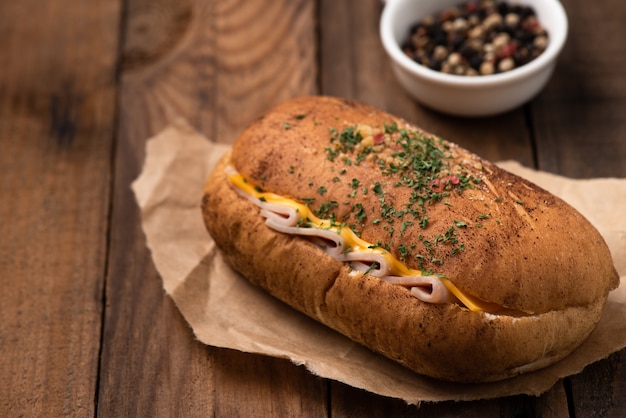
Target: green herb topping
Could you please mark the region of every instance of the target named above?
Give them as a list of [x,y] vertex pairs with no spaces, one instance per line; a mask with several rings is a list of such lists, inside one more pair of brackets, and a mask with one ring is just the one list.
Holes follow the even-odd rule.
[[[339,187],[347,187],[348,192],[341,198],[341,208],[337,201],[323,201],[328,192],[327,185],[316,186],[317,194],[323,198],[321,202],[311,198],[303,199],[310,207],[315,200],[315,215],[333,222],[340,222],[358,234],[369,223],[382,226],[387,238],[375,246],[394,252],[403,261],[414,259],[421,270],[429,274],[428,266],[435,268],[442,264],[442,247],[451,256],[456,256],[465,250],[465,245],[460,242],[459,231],[480,227],[491,218],[490,214],[482,213],[460,220],[455,220],[439,234],[431,233],[436,223],[428,213],[434,205],[441,204],[451,208],[451,196],[482,185],[482,179],[456,161],[454,152],[449,144],[439,138],[417,131],[400,128],[395,122],[378,129],[370,126],[350,125],[340,130],[335,127],[328,127],[329,140],[324,152],[327,159],[339,165],[335,177],[328,177]],[[378,171],[382,180],[368,184],[363,178],[344,177],[363,164],[367,164],[367,169]],[[419,241],[408,243],[398,239],[414,228],[420,228]],[[409,190],[407,201],[397,201],[398,193],[391,193],[390,188],[403,188]],[[366,197],[365,201],[378,203],[370,208],[355,201],[361,195]],[[338,219],[338,208],[344,214]],[[293,165],[288,172],[294,173]],[[486,172],[484,166],[479,174]],[[308,186],[314,186],[311,179]],[[441,231],[441,225],[434,230]],[[494,202],[502,202],[501,197]]]

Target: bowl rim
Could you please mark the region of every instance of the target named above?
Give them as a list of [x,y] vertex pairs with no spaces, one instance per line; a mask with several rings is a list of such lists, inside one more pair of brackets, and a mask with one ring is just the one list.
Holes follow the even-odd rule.
[[[400,50],[400,42],[396,40],[393,34],[394,19],[400,12],[407,2],[417,0],[387,0],[381,15],[379,34],[384,48],[393,61],[405,70],[412,74],[435,83],[468,88],[477,88],[505,84],[520,79],[530,77],[553,63],[561,51],[566,41],[568,30],[568,19],[564,8],[559,0],[541,0],[553,10],[557,23],[554,27],[550,26],[550,41],[545,51],[536,58],[528,63],[507,72],[489,75],[471,76],[456,75],[438,72],[415,62]],[[525,0],[520,0],[516,2],[524,4]],[[546,27],[545,22],[540,22]]]

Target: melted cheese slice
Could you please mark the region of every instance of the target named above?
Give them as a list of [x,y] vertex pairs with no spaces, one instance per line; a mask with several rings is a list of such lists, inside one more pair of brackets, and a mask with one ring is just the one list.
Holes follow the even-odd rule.
[[[343,252],[350,252],[375,255],[383,258],[391,274],[402,277],[423,275],[422,271],[410,268],[405,264],[394,257],[391,253],[360,238],[348,227],[338,225],[330,221],[316,217],[306,205],[285,197],[269,192],[264,192],[249,182],[238,172],[228,172],[228,178],[231,184],[248,196],[263,202],[295,210],[301,219],[307,220],[305,228],[315,228],[326,231],[331,231],[341,236],[341,240],[345,245]],[[502,306],[482,300],[461,290],[446,278],[439,275],[437,277],[449,292],[463,305],[472,311],[493,313],[503,310]]]

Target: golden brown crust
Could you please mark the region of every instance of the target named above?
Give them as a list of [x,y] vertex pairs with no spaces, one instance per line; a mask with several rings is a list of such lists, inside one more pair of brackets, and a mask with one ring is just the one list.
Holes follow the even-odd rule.
[[[441,201],[427,206],[428,226],[424,229],[408,214],[401,218],[381,215],[380,195],[372,192],[375,182],[385,182],[386,205],[398,211],[410,200],[412,188],[392,186],[400,179],[398,175],[383,176],[375,163],[347,164],[339,157],[331,162],[326,156],[333,130],[340,132],[357,124],[380,128],[395,122],[401,127],[408,126],[406,122],[363,104],[326,97],[306,97],[287,102],[274,108],[245,131],[235,144],[232,160],[237,170],[262,189],[297,199],[315,199],[312,208],[318,208],[326,202],[337,202],[336,219],[349,215],[347,224],[357,224],[355,202],[361,203],[368,218],[358,228],[366,241],[389,243],[396,256],[402,258],[397,243],[409,243],[416,246],[404,260],[412,268],[423,267],[445,275],[459,287],[476,296],[511,308],[537,313],[573,306],[587,305],[617,286],[618,278],[607,247],[597,230],[569,205],[546,191],[448,142],[442,143],[454,159],[445,161],[455,170],[461,165],[472,186],[461,193],[453,191]],[[452,228],[457,243],[425,246],[425,242],[434,243]],[[369,193],[364,195],[362,187],[368,187]],[[319,188],[327,190],[322,196]],[[354,178],[360,185],[355,188]]]
[[[391,285],[368,275],[356,274],[304,239],[279,233],[267,227],[254,204],[240,197],[228,183],[223,169],[231,162],[250,181],[269,191],[297,199],[316,197],[312,209],[330,200],[349,201],[356,190],[362,205],[380,211],[380,195],[375,194],[373,184],[382,176],[366,163],[349,165],[328,159],[325,148],[329,146],[330,127],[339,132],[358,123],[376,127],[393,122],[405,127],[405,122],[361,104],[329,98],[301,98],[276,107],[244,132],[230,154],[226,155],[206,183],[202,207],[206,226],[227,260],[243,276],[281,300],[330,327],[420,373],[442,379],[458,381],[490,381],[541,368],[564,357],[587,337],[599,320],[609,290],[619,282],[607,248],[598,232],[579,214],[555,196],[445,141],[452,165],[462,163],[467,177],[481,180],[457,193],[456,188],[444,199],[426,207],[429,221],[424,229],[415,223],[402,231],[402,240],[422,244],[425,236],[445,235],[453,224],[457,247],[464,243],[464,250],[452,255],[451,244],[435,246],[429,256],[443,260],[439,263],[430,263],[462,289],[491,302],[539,314],[521,317],[475,313],[454,304],[433,305],[416,300],[404,287]],[[371,242],[389,240],[389,225],[372,222],[377,213],[372,209],[359,226],[363,238]],[[335,215],[358,223],[354,202],[336,207]],[[405,199],[406,189],[387,187],[385,197],[397,205]],[[407,264],[416,266],[416,258],[406,258]],[[389,247],[400,257],[398,247]],[[360,187],[369,185],[368,194]],[[319,187],[326,187],[321,197]]]
[[544,367],[565,357],[588,336],[600,319],[605,297],[590,305],[521,318],[472,312],[455,304],[431,304],[422,302],[411,296],[408,290],[363,274],[351,275],[348,268],[305,240],[276,232],[266,226],[255,205],[237,195],[227,181],[224,171],[229,159],[227,155],[207,182],[203,202],[203,213],[206,224],[228,263],[250,281],[289,305],[354,340],[394,360],[419,373],[445,380],[467,382],[493,381]]

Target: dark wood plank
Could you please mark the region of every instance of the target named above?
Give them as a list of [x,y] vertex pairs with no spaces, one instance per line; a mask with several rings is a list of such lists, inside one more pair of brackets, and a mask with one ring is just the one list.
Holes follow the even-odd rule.
[[424,402],[419,405],[407,405],[404,401],[377,396],[358,389],[337,383],[333,383],[331,387],[331,413],[333,417],[343,417],[366,416],[370,418],[394,416],[398,418],[407,417],[449,418],[456,417],[478,417],[482,418],[497,417],[527,417],[539,415],[545,418],[564,418],[569,417],[566,397],[563,385],[557,385],[540,397],[520,395],[494,400],[484,400],[469,402],[459,402],[449,401],[436,403]]
[[98,414],[104,416],[325,416],[326,384],[288,361],[204,346],[195,340],[192,332],[171,300],[163,291],[140,228],[139,216],[129,185],[139,173],[143,162],[145,141],[177,117],[183,117],[208,137],[220,142],[232,142],[242,129],[271,105],[292,96],[314,92],[316,75],[314,56],[314,10],[312,1],[272,1],[254,2],[232,1],[173,1],[131,0],[128,5],[123,50],[123,69],[120,99],[119,144],[116,151],[112,229]]
[[120,142],[117,151],[115,192],[113,196],[114,207],[111,236],[111,248],[106,293],[106,305],[98,400],[98,415],[106,417],[123,416],[210,416],[215,406],[212,398],[214,369],[207,349],[193,339],[192,333],[171,299],[165,295],[142,236],[138,212],[129,185],[130,181],[140,170],[143,153],[142,147],[127,140]]
[[118,41],[119,1],[89,2],[73,1],[41,2],[40,1],[0,2],[0,173],[0,286],[3,292],[0,307],[0,416],[93,416],[95,411],[102,300],[106,255],[111,172],[110,168],[115,114],[115,69]]
[[601,7],[592,6],[587,2],[579,0],[567,0],[563,2],[570,21],[569,35],[552,80],[533,108],[533,118],[536,129],[539,165],[542,169],[573,177],[626,176],[626,80],[624,68],[626,68],[626,45],[623,40],[626,36],[626,3],[619,0],[605,1]]
[[216,370],[214,384],[219,394],[216,398],[215,417],[327,417],[327,383],[313,376],[303,367],[296,367],[285,360],[250,354],[244,354],[233,350],[215,349],[215,359],[220,363]]
[[622,350],[603,361],[595,363],[589,366],[580,374],[571,378],[571,391],[573,403],[573,410],[576,417],[596,416],[607,417],[626,417],[626,401],[623,396],[626,392],[626,351]]

